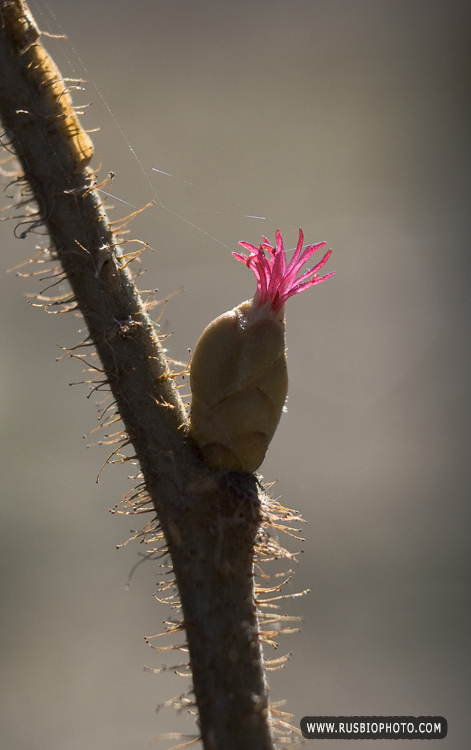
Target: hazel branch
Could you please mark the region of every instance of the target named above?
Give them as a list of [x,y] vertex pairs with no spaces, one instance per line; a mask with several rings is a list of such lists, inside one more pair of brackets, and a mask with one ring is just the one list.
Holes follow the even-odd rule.
[[263,670],[259,628],[256,614],[253,575],[254,546],[262,518],[260,492],[254,476],[242,473],[212,472],[204,465],[188,437],[188,419],[161,346],[148,317],[101,202],[93,172],[88,167],[94,147],[79,122],[64,80],[40,41],[40,34],[26,4],[20,0],[0,0],[0,113],[8,144],[19,160],[32,199],[39,209],[35,221],[43,224],[72,289],[74,302],[85,320],[129,438],[132,442],[170,554],[180,595],[202,740],[206,750],[270,750],[272,746],[267,688]]

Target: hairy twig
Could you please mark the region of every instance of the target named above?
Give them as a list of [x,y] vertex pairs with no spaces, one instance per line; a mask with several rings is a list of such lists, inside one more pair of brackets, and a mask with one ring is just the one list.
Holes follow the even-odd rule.
[[[4,126],[6,142],[20,161],[26,192],[22,203],[33,200],[38,212],[27,217],[22,236],[33,227],[44,225],[51,239],[51,248],[72,288],[72,295],[47,304],[65,303],[81,311],[90,332],[85,344],[93,343],[101,361],[103,380],[111,390],[126,431],[123,441],[132,443],[170,555],[179,592],[189,652],[202,740],[205,748],[267,750],[273,746],[267,686],[265,682],[253,576],[255,542],[271,554],[276,547],[259,535],[262,518],[269,515],[268,502],[252,473],[210,471],[189,437],[187,415],[163,350],[121,250],[121,241],[109,222],[96,188],[96,177],[89,167],[94,145],[80,125],[64,80],[42,45],[39,31],[23,0],[0,0],[0,115]],[[275,518],[291,518],[283,508]]]

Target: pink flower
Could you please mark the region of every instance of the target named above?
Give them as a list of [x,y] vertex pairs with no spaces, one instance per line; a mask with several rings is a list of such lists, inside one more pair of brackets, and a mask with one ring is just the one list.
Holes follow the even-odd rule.
[[[266,237],[262,237],[263,241],[258,247],[243,241],[238,243],[251,253],[247,256],[236,253],[231,253],[235,258],[244,263],[253,270],[257,279],[257,290],[254,300],[259,308],[271,301],[271,308],[276,313],[282,309],[288,298],[310,287],[319,284],[334,274],[332,272],[320,278],[317,272],[327,261],[331,254],[330,248],[316,266],[299,276],[297,274],[310,257],[320,248],[326,246],[325,242],[307,246],[303,252],[303,233],[300,228],[298,242],[294,255],[287,266],[282,237],[280,231],[276,230],[276,249],[271,245]],[[264,252],[268,251],[268,258]]]

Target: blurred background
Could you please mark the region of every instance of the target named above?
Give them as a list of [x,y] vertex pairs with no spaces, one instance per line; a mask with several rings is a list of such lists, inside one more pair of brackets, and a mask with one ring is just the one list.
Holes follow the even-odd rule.
[[[173,1],[36,0],[29,5],[41,29],[69,38],[44,40],[64,76],[87,79],[86,91],[75,94],[75,103],[90,103],[82,122],[94,132],[95,167],[113,173],[114,219],[152,200],[156,203],[132,224],[132,234],[153,246],[143,258],[145,288],[158,288],[160,297],[185,288],[168,303],[161,321],[171,356],[184,361],[208,321],[254,294],[255,277],[230,256],[240,239],[255,243],[281,228],[286,247],[294,247],[300,225],[308,243],[325,240],[334,251],[326,270],[337,272],[330,281],[290,300],[287,309],[290,385],[288,407],[261,470],[266,481],[279,480],[272,491],[284,505],[300,510],[308,522],[303,543],[280,539],[302,555],[286,594],[309,588],[309,596],[286,603],[285,610],[304,617],[301,634],[283,638],[278,654],[294,650],[288,668],[271,676],[272,700],[285,699],[297,725],[303,715],[443,715],[449,722],[449,738],[426,745],[443,749],[465,747],[470,735],[470,347],[470,55],[471,5],[465,0],[348,0]],[[86,385],[68,386],[84,378],[77,360],[56,361],[61,349],[81,341],[81,321],[71,315],[48,316],[26,303],[26,294],[44,289],[44,281],[19,279],[5,271],[31,256],[40,237],[14,240],[12,221],[1,225],[0,427],[1,431],[1,746],[13,750],[47,747],[51,750],[138,750],[162,732],[194,733],[192,721],[167,709],[155,715],[156,705],[188,689],[182,678],[143,672],[159,663],[143,637],[160,631],[171,611],[151,598],[161,574],[158,563],[144,563],[125,586],[140,549],[136,542],[116,551],[141,521],[107,513],[131,486],[132,467],[109,467],[94,481],[108,453],[104,448],[87,449],[83,436],[97,425],[97,409]],[[395,748],[411,748],[411,741],[396,741]]]

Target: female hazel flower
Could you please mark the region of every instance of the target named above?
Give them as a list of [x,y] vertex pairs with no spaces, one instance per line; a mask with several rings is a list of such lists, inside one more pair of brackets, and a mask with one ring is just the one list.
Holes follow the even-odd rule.
[[329,278],[333,273],[319,278],[318,272],[330,258],[330,249],[316,266],[298,276],[299,271],[308,260],[325,242],[307,246],[303,251],[303,233],[300,228],[298,243],[291,261],[287,263],[280,230],[276,232],[276,247],[271,246],[266,236],[258,247],[245,242],[238,243],[249,251],[248,255],[232,253],[234,257],[252,269],[257,279],[257,289],[254,297],[213,320],[203,332],[194,350],[190,374],[192,397],[190,431],[208,466],[215,469],[254,472],[261,464],[279,421],[286,400],[288,385],[285,336],[284,305],[288,298]]

